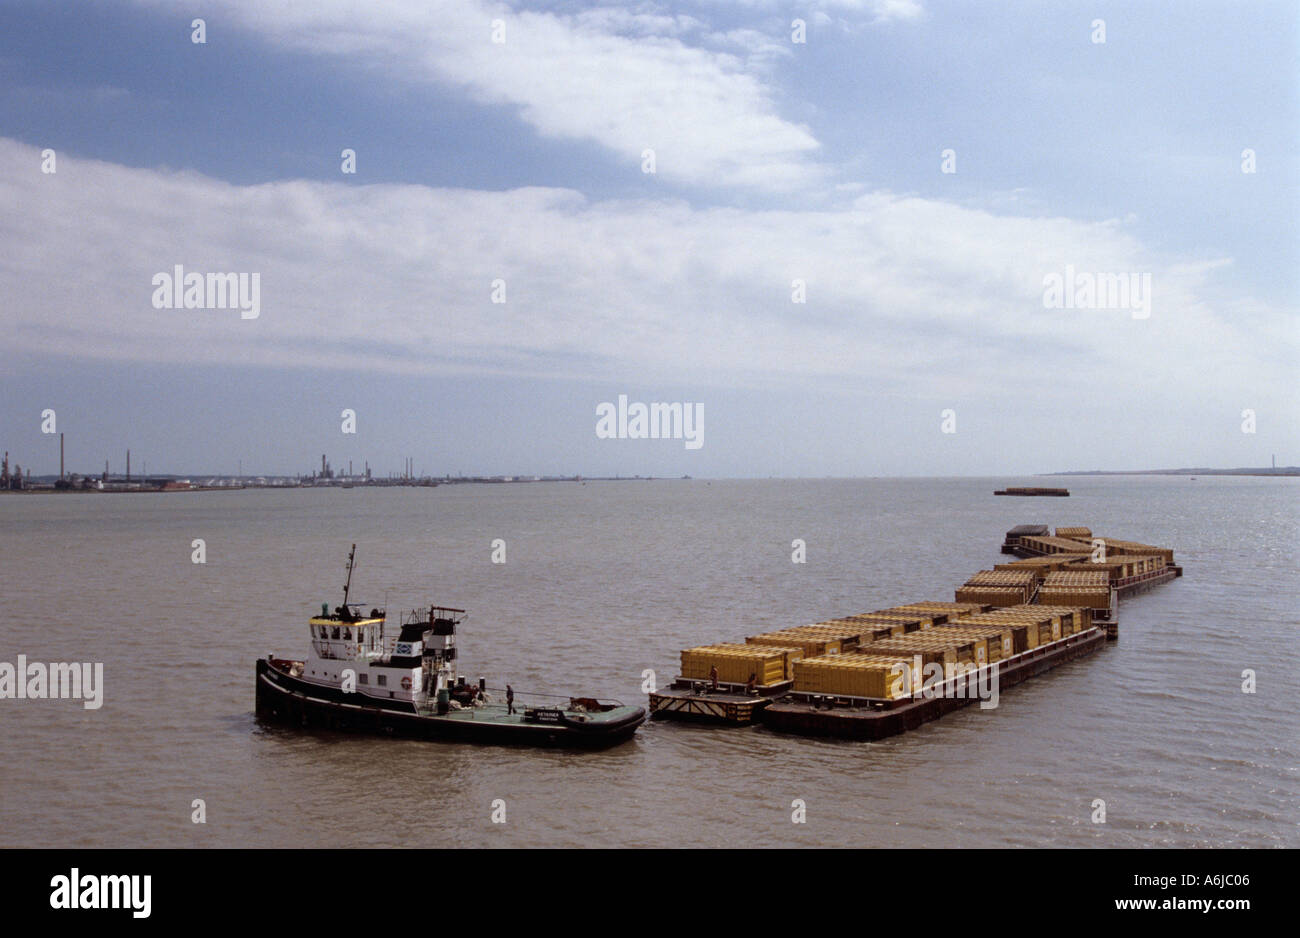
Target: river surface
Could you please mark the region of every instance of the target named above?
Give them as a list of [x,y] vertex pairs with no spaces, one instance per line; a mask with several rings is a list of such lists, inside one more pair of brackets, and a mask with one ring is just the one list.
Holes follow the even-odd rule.
[[[0,564],[4,615],[0,661],[90,661],[104,664],[104,705],[94,711],[73,700],[0,700],[0,846],[405,846],[961,847],[974,846],[1300,846],[1300,682],[1295,664],[1300,605],[1300,479],[1131,477],[686,481],[444,485],[434,489],[266,490],[156,494],[0,496]],[[463,673],[526,691],[596,694],[644,704],[643,671],[665,684],[676,674],[679,649],[921,599],[948,600],[967,575],[996,564],[1004,532],[1017,523],[1083,524],[1104,535],[1171,547],[1186,576],[1120,604],[1120,642],[1004,692],[996,709],[967,708],[905,735],[872,744],[813,740],[767,732],[646,724],[632,742],[604,752],[559,752],[293,732],[254,720],[254,659],[269,652],[305,654],[308,616],[340,600],[348,545],[359,544],[353,597],[395,612],[433,602],[470,610],[458,637]],[[1070,499],[993,497],[1004,484],[1068,485]],[[807,563],[791,563],[793,539],[806,541]],[[193,539],[206,541],[206,564],[191,563]],[[505,541],[505,564],[492,563],[493,540]],[[1242,693],[1244,670],[1255,671],[1257,692]],[[805,804],[806,824],[791,823],[796,798]],[[1105,800],[1106,823],[1093,823],[1095,799]],[[506,823],[492,823],[496,801],[504,802]],[[192,822],[201,799],[206,823]]]

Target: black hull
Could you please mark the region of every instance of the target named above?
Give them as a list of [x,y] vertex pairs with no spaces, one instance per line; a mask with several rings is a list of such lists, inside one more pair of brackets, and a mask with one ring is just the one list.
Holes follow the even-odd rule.
[[324,688],[292,677],[270,666],[266,659],[256,661],[256,713],[259,720],[306,728],[430,740],[468,742],[488,744],[590,749],[606,748],[629,740],[646,718],[644,709],[636,707],[633,715],[621,721],[578,723],[498,723],[416,714],[408,703],[403,710],[395,701],[392,705],[362,700],[355,694],[345,695],[337,689]]

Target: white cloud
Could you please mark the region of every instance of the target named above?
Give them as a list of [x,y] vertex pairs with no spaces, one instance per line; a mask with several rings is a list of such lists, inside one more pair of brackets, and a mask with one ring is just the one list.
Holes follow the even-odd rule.
[[[351,66],[380,66],[403,78],[462,88],[480,103],[515,107],[521,119],[543,136],[596,142],[634,173],[640,171],[642,151],[654,149],[659,176],[688,184],[784,191],[802,188],[826,177],[814,158],[820,144],[808,128],[778,115],[772,88],[763,79],[773,61],[788,53],[788,45],[749,28],[714,32],[691,16],[603,7],[572,14],[518,10],[487,0],[398,0],[360,4],[338,0],[213,0],[205,5],[211,45],[227,20],[281,47],[346,58]],[[496,18],[505,21],[505,43],[492,43],[491,24]],[[160,0],[139,0],[150,5],[171,7]]]
[[[143,361],[352,368],[414,373],[478,372],[558,377],[599,376],[749,385],[889,389],[915,394],[976,388],[1034,395],[1132,394],[1137,387],[1205,391],[1205,376],[1246,373],[1263,386],[1290,387],[1297,350],[1292,317],[1243,300],[1228,305],[1215,300],[1213,259],[1156,259],[1118,222],[1084,224],[1066,219],[1006,217],[938,201],[876,192],[835,211],[747,211],[730,208],[694,209],[678,201],[594,202],[573,191],[536,188],[497,192],[295,181],[240,187],[197,175],[122,167],[60,154],[57,175],[41,175],[39,149],[0,138],[0,348],[7,354]],[[1157,300],[1150,320],[1136,321],[1123,311],[1044,310],[1041,279],[1068,264],[1080,271],[1150,271]],[[260,272],[262,316],[246,323],[237,312],[153,309],[151,277],[179,263],[191,270]],[[506,280],[508,303],[494,306],[488,296],[494,278]],[[808,304],[791,303],[791,280],[807,280]]]
[[869,22],[878,23],[913,20],[924,14],[924,6],[917,0],[808,0],[794,7],[783,0],[696,0],[712,8],[737,7],[768,11],[790,12],[794,15],[811,13],[813,17],[829,21],[830,17],[827,11],[868,18]]

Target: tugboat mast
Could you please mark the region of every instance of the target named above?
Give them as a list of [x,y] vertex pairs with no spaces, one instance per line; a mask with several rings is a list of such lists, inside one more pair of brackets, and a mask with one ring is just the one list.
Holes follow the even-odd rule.
[[348,602],[350,589],[350,583],[353,570],[356,544],[352,543],[347,563],[347,579],[345,583],[343,603],[342,608],[346,619],[349,608]]

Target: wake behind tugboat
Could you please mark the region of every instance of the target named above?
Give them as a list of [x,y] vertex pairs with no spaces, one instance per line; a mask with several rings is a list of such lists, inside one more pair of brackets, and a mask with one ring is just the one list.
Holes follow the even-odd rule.
[[[464,618],[465,610],[436,606],[402,616],[399,635],[391,641],[385,637],[386,610],[372,608],[367,615],[349,597],[356,545],[349,554],[343,603],[330,613],[327,605],[309,623],[312,644],[305,660],[267,656],[256,663],[256,711],[259,719],[309,727],[457,741],[590,748],[602,748],[629,740],[646,718],[646,709],[590,697],[555,697],[528,693],[528,702],[516,705],[512,690],[502,699],[494,699],[483,680],[473,685],[457,674],[456,628]],[[544,696],[552,702],[537,703]]]

